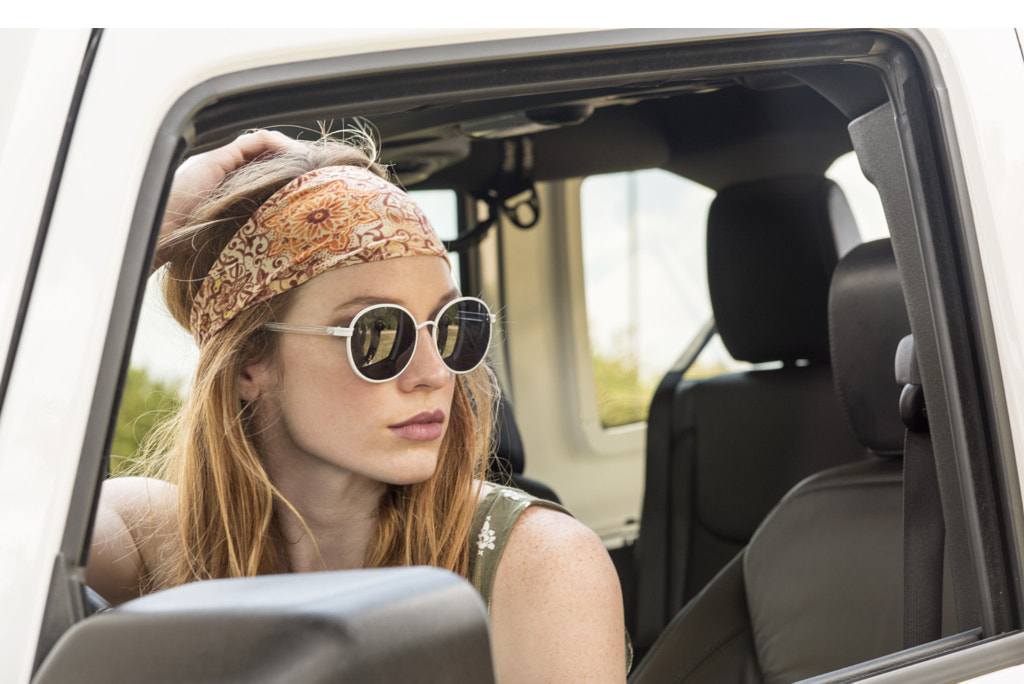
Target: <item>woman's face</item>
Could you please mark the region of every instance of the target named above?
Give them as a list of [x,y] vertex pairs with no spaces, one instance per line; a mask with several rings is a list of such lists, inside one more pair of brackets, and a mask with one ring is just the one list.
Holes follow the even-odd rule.
[[[374,385],[358,376],[348,361],[345,338],[293,333],[278,333],[276,354],[244,369],[239,380],[242,399],[256,400],[256,415],[264,457],[271,475],[287,473],[294,476],[330,477],[330,472],[351,473],[383,484],[410,484],[428,479],[435,470],[441,442],[449,422],[455,377],[438,355],[428,326],[419,330],[416,351],[407,368],[396,379]],[[340,268],[320,275],[296,289],[292,303],[281,320],[286,323],[348,327],[356,313],[375,303],[396,303],[408,309],[419,323],[434,318],[445,303],[459,296],[448,266],[439,256],[402,257]]]

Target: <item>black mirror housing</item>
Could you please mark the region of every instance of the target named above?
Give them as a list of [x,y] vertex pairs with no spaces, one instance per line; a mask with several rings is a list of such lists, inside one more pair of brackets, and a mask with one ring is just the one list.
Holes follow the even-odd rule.
[[486,609],[476,589],[455,574],[434,568],[414,567],[267,576],[197,582],[143,597],[79,622],[61,637],[38,671],[33,683],[79,682],[220,683],[300,682],[308,684],[335,682],[494,682]]

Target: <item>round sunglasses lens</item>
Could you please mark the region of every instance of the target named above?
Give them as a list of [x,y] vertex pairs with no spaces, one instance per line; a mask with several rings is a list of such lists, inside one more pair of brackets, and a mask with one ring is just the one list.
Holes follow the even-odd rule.
[[416,325],[407,313],[395,307],[382,306],[371,309],[359,315],[353,323],[353,333],[350,339],[350,348],[353,361],[357,370],[365,377],[371,380],[382,381],[396,377],[409,364],[415,344],[416,336]]
[[489,311],[483,302],[473,299],[465,299],[454,302],[441,312],[437,320],[437,345],[440,356],[451,370],[458,372],[468,372],[477,366],[484,358],[490,341],[491,323]]

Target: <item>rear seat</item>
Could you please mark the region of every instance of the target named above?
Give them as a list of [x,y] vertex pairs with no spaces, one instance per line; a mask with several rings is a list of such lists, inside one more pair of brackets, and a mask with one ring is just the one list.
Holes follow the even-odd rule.
[[827,300],[830,279],[838,259],[836,232],[844,242],[859,242],[852,215],[840,188],[824,177],[796,177],[741,184],[722,190],[712,204],[708,220],[707,257],[710,295],[718,332],[733,358],[754,363],[782,362],[782,368],[736,373],[699,381],[679,381],[681,373],[667,375],[653,401],[649,417],[645,492],[640,535],[636,545],[634,598],[636,613],[630,623],[639,652],[646,650],[675,613],[745,546],[764,516],[793,485],[813,472],[866,457],[844,419],[833,389],[829,360]]
[[[685,684],[791,682],[869,660],[903,649],[902,588],[902,450],[904,431],[898,408],[900,388],[894,380],[893,361],[899,340],[910,331],[890,243],[885,240],[862,245],[851,252],[836,270],[830,298],[833,364],[837,390],[852,428],[874,457],[812,475],[791,490],[760,526],[749,544],[707,587],[676,616],[630,679],[631,684],[672,681]],[[951,601],[946,601],[944,635],[953,633]]]

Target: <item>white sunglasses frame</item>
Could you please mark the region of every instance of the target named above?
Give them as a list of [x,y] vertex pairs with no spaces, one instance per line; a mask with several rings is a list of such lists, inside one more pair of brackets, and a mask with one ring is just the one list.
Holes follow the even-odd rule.
[[378,380],[367,377],[358,368],[354,362],[351,339],[354,333],[355,327],[321,326],[272,322],[265,323],[261,327],[270,331],[330,336],[346,338],[346,354],[351,368],[356,375],[367,382],[378,384],[396,380],[409,366],[418,348],[419,332],[423,327],[431,325],[431,336],[434,343],[432,347],[450,371],[457,374],[464,374],[470,372],[479,366],[486,357],[486,352],[477,363],[468,369],[460,371],[451,368],[437,350],[437,339],[438,319],[452,306],[464,301],[473,301],[483,306],[490,323],[487,340],[484,346],[485,350],[489,347],[493,333],[493,326],[497,319],[483,300],[475,297],[464,296],[452,300],[445,304],[433,319],[418,323],[410,311],[401,305],[388,303],[375,304],[362,309],[353,316],[353,323],[368,312],[378,308],[392,308],[401,310],[413,321],[416,331],[409,360],[403,368],[392,377]]

